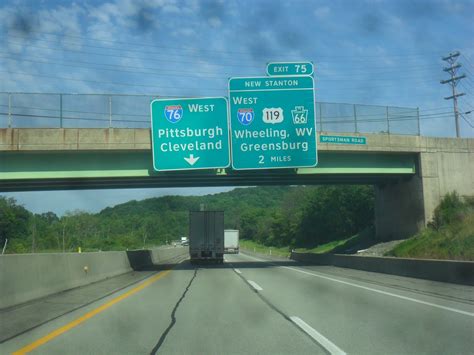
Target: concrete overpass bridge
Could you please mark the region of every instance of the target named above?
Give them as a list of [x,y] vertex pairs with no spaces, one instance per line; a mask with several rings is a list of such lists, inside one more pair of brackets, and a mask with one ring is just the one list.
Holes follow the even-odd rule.
[[[415,232],[430,220],[434,209],[444,194],[455,190],[462,195],[474,195],[474,140],[381,134],[363,134],[366,139],[367,145],[354,145],[318,144],[319,164],[316,168],[310,168],[257,171],[234,171],[230,169],[158,173],[153,170],[149,129],[116,129],[50,128],[46,129],[24,128],[0,128],[0,192],[21,191],[81,189],[168,187],[274,185],[345,184],[373,184],[376,190],[376,226],[378,235],[385,239],[405,237]],[[331,131],[321,133],[331,135]]]

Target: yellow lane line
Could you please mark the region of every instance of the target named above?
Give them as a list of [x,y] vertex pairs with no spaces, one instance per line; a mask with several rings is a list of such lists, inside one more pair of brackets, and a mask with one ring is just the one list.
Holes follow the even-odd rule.
[[65,325],[42,337],[20,349],[14,352],[13,355],[25,354],[52,340],[57,337],[82,323],[107,309],[113,305],[127,298],[145,288],[168,274],[172,270],[167,270],[156,275],[123,294],[115,298],[95,309],[87,313]]

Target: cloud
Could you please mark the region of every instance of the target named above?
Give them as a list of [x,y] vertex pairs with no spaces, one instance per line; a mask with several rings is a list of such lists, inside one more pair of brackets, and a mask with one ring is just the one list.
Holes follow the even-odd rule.
[[[425,100],[431,105],[438,95],[443,106],[442,93],[430,91],[429,85],[436,86],[438,82],[423,86],[415,79],[395,78],[394,71],[400,70],[404,77],[426,75],[427,79],[439,79],[441,71],[405,72],[405,67],[439,65],[439,52],[458,49],[469,58],[474,58],[470,49],[474,28],[471,23],[474,2],[445,0],[381,1],[367,0],[362,3],[343,1],[219,0],[114,0],[73,2],[5,0],[0,7],[0,45],[8,59],[0,58],[0,70],[90,80],[85,82],[2,73],[0,91],[102,92],[159,94],[163,96],[192,96],[227,95],[227,77],[263,75],[266,61],[282,60],[312,60],[316,63],[317,100],[359,102],[415,106],[423,107]],[[370,79],[383,73],[383,68],[393,73],[380,76],[390,85],[379,90],[373,89],[382,84]],[[75,65],[71,67],[52,64],[30,63],[27,59]],[[88,101],[91,110],[103,107]],[[119,71],[103,70],[105,66]],[[109,82],[119,82],[127,85],[116,85]],[[421,56],[409,56],[421,52]]]
[[35,14],[29,13],[16,13],[12,18],[8,25],[8,31],[25,36],[30,36],[36,30],[39,28],[38,20]]
[[327,18],[330,15],[331,11],[330,7],[326,6],[323,6],[319,7],[313,12],[316,18],[320,20]]
[[224,21],[226,16],[226,8],[224,0],[203,0],[199,2],[199,10],[200,16],[205,20],[213,27],[220,27]]

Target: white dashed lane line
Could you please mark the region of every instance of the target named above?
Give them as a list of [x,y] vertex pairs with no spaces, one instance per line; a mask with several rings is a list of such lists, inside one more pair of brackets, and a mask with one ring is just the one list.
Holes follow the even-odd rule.
[[346,354],[343,350],[338,347],[328,339],[314,329],[301,319],[293,315],[290,319],[294,323],[302,330],[317,342],[323,347],[331,354],[338,355],[344,355]]
[[258,291],[262,291],[264,289],[262,288],[258,285],[258,284],[253,281],[249,280],[247,280],[247,281],[254,289]]

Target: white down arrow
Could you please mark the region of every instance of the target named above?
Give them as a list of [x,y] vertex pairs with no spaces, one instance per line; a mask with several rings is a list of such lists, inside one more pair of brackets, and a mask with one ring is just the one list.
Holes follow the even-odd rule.
[[193,154],[190,154],[189,159],[188,157],[184,157],[184,158],[186,161],[187,162],[192,166],[199,160],[199,157],[197,157],[195,158]]

